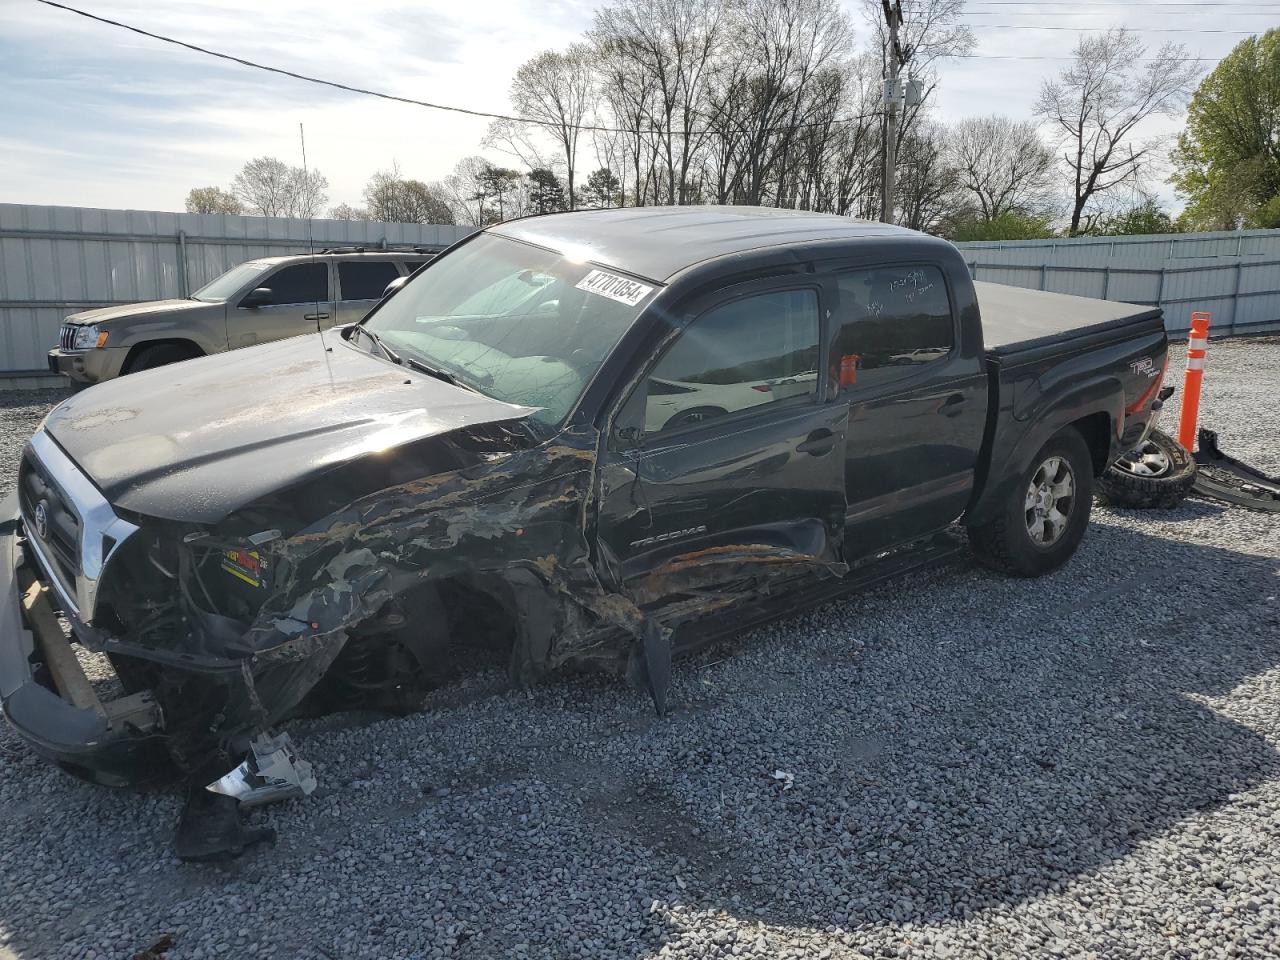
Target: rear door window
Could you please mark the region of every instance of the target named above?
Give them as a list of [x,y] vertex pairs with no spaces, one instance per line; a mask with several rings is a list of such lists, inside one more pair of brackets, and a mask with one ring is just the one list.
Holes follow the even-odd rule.
[[340,261],[337,265],[340,284],[341,298],[345,300],[372,300],[379,299],[390,282],[401,275],[394,261],[358,260],[360,261]]
[[817,292],[811,289],[795,289],[754,294],[717,306],[692,321],[651,372],[647,385],[645,433],[653,433],[685,427],[753,408],[815,394],[819,356],[819,309]]
[[272,290],[272,304],[281,305],[298,304],[319,302],[328,300],[328,266],[324,261],[287,266],[264,280],[261,284]]
[[842,388],[859,388],[875,386],[909,376],[924,366],[944,359],[955,345],[955,332],[950,300],[941,270],[928,264],[899,267],[879,267],[836,274],[838,301],[833,317],[832,374]]

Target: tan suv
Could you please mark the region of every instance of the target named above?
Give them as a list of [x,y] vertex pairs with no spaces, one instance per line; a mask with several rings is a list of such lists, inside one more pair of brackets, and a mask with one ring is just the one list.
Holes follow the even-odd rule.
[[390,282],[407,276],[435,255],[428,249],[370,251],[354,248],[258,259],[239,264],[186,298],[100,308],[67,316],[61,329],[58,346],[49,353],[49,368],[83,386],[202,355],[231,350],[359,321],[378,301]]

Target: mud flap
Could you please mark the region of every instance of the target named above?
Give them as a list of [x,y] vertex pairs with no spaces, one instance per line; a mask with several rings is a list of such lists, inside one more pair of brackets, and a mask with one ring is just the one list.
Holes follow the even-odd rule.
[[651,618],[647,618],[641,628],[643,649],[645,682],[653,701],[658,717],[665,716],[667,708],[667,695],[671,676],[672,656],[671,632]]
[[1218,445],[1216,432],[1205,428],[1199,428],[1197,449],[1194,458],[1200,469],[1193,487],[1194,492],[1213,499],[1255,510],[1280,513],[1280,478],[1269,476],[1221,452]]

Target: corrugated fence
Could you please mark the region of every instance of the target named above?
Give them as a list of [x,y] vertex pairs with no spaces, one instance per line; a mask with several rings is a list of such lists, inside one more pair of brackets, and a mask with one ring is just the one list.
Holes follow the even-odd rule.
[[332,246],[416,245],[439,250],[472,232],[474,227],[218,215],[203,215],[10,204],[0,204],[0,378],[9,382],[47,373],[46,353],[56,343],[59,325],[67,314],[95,307],[186,296],[237,263],[260,257],[308,252],[308,229],[317,250]]
[[[0,383],[28,383],[47,371],[45,356],[65,315],[92,307],[185,296],[237,263],[264,256],[307,252],[309,228],[316,247],[341,246],[419,245],[438,249],[466,236],[473,227],[212,215],[0,204]],[[1212,310],[1216,334],[1280,330],[1280,230],[1041,241],[1003,241],[959,244],[976,279],[1107,299],[1163,305],[1170,333],[1186,332],[1192,310]]]
[[975,279],[1090,297],[1163,306],[1167,330],[1176,335],[1188,331],[1192,311],[1207,310],[1213,313],[1213,334],[1224,335],[1280,330],[1280,230],[1244,231],[1031,241],[995,241],[958,244]]

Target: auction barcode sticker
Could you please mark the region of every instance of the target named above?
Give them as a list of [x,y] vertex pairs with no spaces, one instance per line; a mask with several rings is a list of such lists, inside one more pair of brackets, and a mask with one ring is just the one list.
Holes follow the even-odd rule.
[[575,287],[631,306],[636,305],[653,290],[652,286],[645,285],[621,276],[612,274],[601,270],[591,270]]

